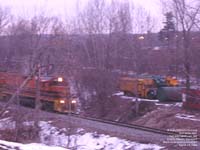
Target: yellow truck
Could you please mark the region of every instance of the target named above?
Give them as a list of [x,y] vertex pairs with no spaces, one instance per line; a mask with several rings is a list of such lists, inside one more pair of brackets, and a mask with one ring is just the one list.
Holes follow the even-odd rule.
[[171,87],[172,86],[179,86],[179,81],[175,78],[168,76],[165,78],[166,80],[167,85]]
[[120,90],[124,92],[125,95],[137,96],[142,98],[146,98],[153,99],[157,97],[155,97],[156,95],[156,86],[154,81],[152,80],[154,79],[142,79],[134,78],[124,77],[120,79]]
[[119,84],[120,90],[124,92],[124,95],[135,96],[142,98],[152,99],[156,99],[157,97],[157,89],[160,87],[168,87],[177,86],[178,84],[178,80],[171,77],[167,77],[163,78],[159,77],[143,77],[139,78],[125,77],[121,77],[120,80]]

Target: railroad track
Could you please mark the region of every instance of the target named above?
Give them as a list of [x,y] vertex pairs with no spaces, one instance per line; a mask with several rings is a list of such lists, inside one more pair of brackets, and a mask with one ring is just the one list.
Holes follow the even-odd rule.
[[100,119],[89,117],[84,117],[74,114],[71,115],[74,117],[76,117],[89,120],[94,121],[105,123],[119,126],[123,127],[132,128],[145,131],[150,132],[156,133],[164,135],[173,135],[178,133],[175,132],[171,132],[164,130],[162,130],[154,128],[147,127],[134,124],[130,124],[118,122],[116,121],[106,120]]
[[[144,131],[158,134],[163,135],[183,135],[187,136],[189,134],[180,134],[179,132],[175,132],[164,130],[148,127],[134,124],[130,124],[118,122],[116,121],[106,120],[94,118],[89,117],[85,117],[75,114],[70,114],[74,117],[75,117],[88,120],[95,121],[108,124],[114,125],[122,127],[126,127],[127,128],[140,130]],[[200,137],[198,136],[196,140],[199,141],[200,141]]]
[[[181,135],[178,132],[173,132],[159,129],[143,126],[140,125],[123,123],[115,121],[99,119],[97,118],[87,117],[81,116],[77,114],[68,113],[68,114],[59,113],[42,111],[40,112],[46,114],[49,116],[59,116],[63,119],[67,120],[68,118],[66,117],[72,118],[70,119],[74,124],[74,122],[78,124],[80,123],[78,122],[83,122],[80,124],[85,124],[86,121],[89,121],[89,123],[87,123],[87,126],[90,127],[94,128],[94,127],[98,129],[100,126],[100,129],[102,125],[108,127],[106,126],[110,126],[112,131],[115,132],[115,129],[113,128],[119,128],[125,132],[132,132],[132,136],[136,130],[141,131],[139,134],[143,133],[144,130],[145,135],[147,132],[150,136],[147,136],[150,138],[152,134],[153,135],[159,135],[167,137],[167,136],[174,135]],[[197,137],[196,140],[199,141],[200,141],[200,137]],[[109,132],[109,128],[105,130],[108,132]],[[127,135],[131,135],[131,133],[127,133]],[[123,133],[123,131],[120,131],[120,133]],[[31,109],[29,108],[25,107],[27,108],[25,109]],[[103,128],[100,130],[104,130]],[[182,135],[184,135],[185,134],[181,134]],[[98,124],[100,125],[95,125]],[[21,107],[23,107],[22,105]],[[128,131],[125,131],[126,130]]]

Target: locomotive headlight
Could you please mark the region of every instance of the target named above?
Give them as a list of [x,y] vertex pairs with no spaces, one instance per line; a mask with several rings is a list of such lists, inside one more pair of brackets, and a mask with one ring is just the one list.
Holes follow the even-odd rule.
[[63,78],[62,77],[58,77],[58,82],[63,82]]
[[72,100],[71,103],[74,104],[76,103],[76,100]]
[[66,102],[64,100],[60,100],[60,103],[63,104]]

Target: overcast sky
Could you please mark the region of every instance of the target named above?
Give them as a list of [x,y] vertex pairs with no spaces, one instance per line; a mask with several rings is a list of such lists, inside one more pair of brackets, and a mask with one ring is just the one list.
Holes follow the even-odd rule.
[[[89,0],[0,0],[0,4],[3,8],[5,6],[10,8],[11,9],[11,13],[15,15],[17,17],[30,18],[38,14],[45,13],[44,15],[47,16],[58,16],[64,18],[67,16],[67,18],[72,17],[76,15],[77,5],[79,2],[79,7],[82,8],[86,5]],[[163,16],[161,10],[160,4],[160,0],[130,0],[135,4],[133,5],[139,6],[139,5],[143,7],[148,11],[156,18],[156,22],[157,30],[153,29],[156,31],[163,26],[162,24],[163,20]],[[110,0],[104,0],[107,1],[112,1]],[[122,1],[126,1],[124,0],[119,0]]]
[[[40,10],[40,11],[45,9],[45,13],[46,12],[50,15],[64,15],[68,14],[69,15],[74,15],[75,13],[76,8],[77,4],[77,0],[1,0],[0,1],[1,6],[7,6],[11,8],[11,10],[15,15],[20,16],[26,16],[33,15]],[[138,5],[139,4],[146,8],[148,10],[154,15],[160,14],[161,12],[159,6],[159,0],[130,0],[132,1],[136,4]],[[81,6],[82,6],[87,3],[88,0],[78,0],[81,4]],[[122,1],[124,0],[120,0]]]

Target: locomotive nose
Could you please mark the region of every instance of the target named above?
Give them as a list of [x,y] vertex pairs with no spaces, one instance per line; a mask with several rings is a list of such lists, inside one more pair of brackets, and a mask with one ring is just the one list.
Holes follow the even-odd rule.
[[63,82],[63,78],[62,77],[58,77],[58,82]]
[[63,104],[65,103],[65,100],[60,100],[60,103]]
[[71,103],[74,104],[76,103],[76,100],[72,100]]

